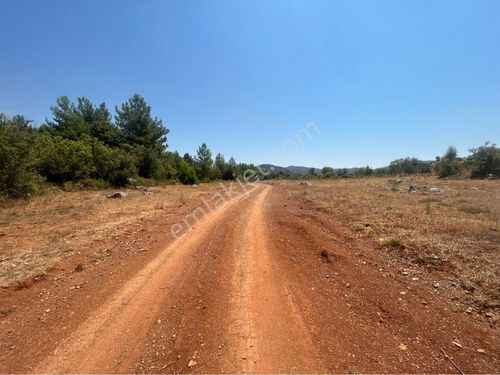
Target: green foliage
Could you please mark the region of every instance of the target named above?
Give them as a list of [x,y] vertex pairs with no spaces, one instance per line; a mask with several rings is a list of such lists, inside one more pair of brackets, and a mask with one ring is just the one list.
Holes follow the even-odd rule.
[[452,146],[449,146],[444,156],[444,158],[451,160],[455,160],[457,157],[458,153],[456,147]]
[[[26,197],[41,190],[45,181],[58,184],[69,190],[76,189],[99,189],[110,186],[126,186],[132,177],[143,184],[153,184],[169,180],[177,180],[185,184],[193,184],[201,181],[259,178],[304,178],[319,177],[314,167],[302,175],[292,174],[290,170],[284,168],[262,171],[252,164],[238,163],[231,157],[227,162],[222,154],[217,154],[214,161],[210,150],[204,142],[193,157],[187,153],[182,156],[177,152],[166,152],[166,137],[169,131],[158,118],[152,116],[150,107],[140,95],[136,94],[116,110],[115,123],[104,102],[97,106],[84,97],[78,98],[76,104],[64,96],[57,98],[56,105],[51,107],[52,119],[36,128],[21,116],[8,117],[0,113],[0,195],[11,197]],[[456,148],[450,146],[444,156],[434,163],[434,168],[441,177],[460,173],[464,166],[469,167],[473,178],[484,178],[491,174],[500,176],[500,150],[494,145],[487,144],[471,150],[472,154],[465,160],[458,158]],[[373,170],[369,167],[348,169],[335,169],[325,166],[321,171],[321,176],[325,178],[395,174],[429,173],[433,164],[413,158],[406,158],[393,161],[390,166]]]
[[323,167],[321,171],[322,176],[325,178],[331,178],[335,177],[335,170],[333,168],[329,167]]
[[223,155],[219,153],[218,153],[215,158],[214,167],[214,177],[217,179],[221,179],[227,176],[228,165],[227,164]]
[[491,144],[488,142],[483,146],[478,147],[470,150],[472,154],[469,158],[468,163],[472,166],[471,173],[471,178],[484,178],[491,174],[497,177],[500,177],[500,150],[495,144]]
[[184,161],[186,161],[188,164],[193,165],[194,165],[194,160],[192,156],[188,153],[185,153],[183,157]]
[[34,131],[29,122],[21,116],[17,116],[9,118],[0,112],[0,194],[9,197],[26,197],[30,195],[35,194],[40,190],[44,179],[36,172],[36,155],[33,149],[33,144],[35,136]]
[[56,99],[56,105],[51,107],[52,117],[53,117],[52,121],[48,121],[44,128],[52,134],[65,138],[73,140],[78,140],[90,136],[91,132],[91,127],[90,123],[86,122],[81,113],[86,110],[83,108],[78,108],[71,102],[69,98],[65,96],[62,96]]
[[91,177],[95,171],[95,167],[92,149],[92,144],[86,140],[74,140],[63,138],[59,136],[50,136],[42,134],[38,139],[36,147],[39,160],[37,167],[41,175],[47,178],[48,181],[61,184],[68,181],[85,179]]
[[227,163],[227,168],[225,174],[221,177],[225,180],[232,180],[236,178],[236,174],[237,164],[234,158],[232,157],[231,156]]
[[69,181],[62,184],[64,191],[75,191],[84,189],[85,190],[98,190],[107,188],[110,186],[105,181],[97,179],[87,178],[89,179],[85,179],[78,181]]
[[110,148],[99,142],[94,142],[92,145],[92,155],[95,168],[94,170],[93,177],[104,181],[114,186],[126,186],[129,178],[136,175],[136,160],[131,154],[127,153],[120,149],[116,148]]
[[126,138],[127,142],[132,145],[137,146],[141,146],[160,151],[164,151],[166,147],[166,136],[169,130],[163,126],[162,121],[157,118],[153,118],[151,114],[151,108],[140,95],[134,94],[129,100],[121,105],[121,108],[116,107],[116,124],[122,131]]
[[179,181],[184,184],[194,184],[198,183],[198,180],[195,169],[194,167],[184,160],[183,159],[180,163],[179,167],[178,176]]
[[355,172],[354,174],[358,177],[362,177],[371,176],[373,173],[373,169],[368,166],[367,166],[363,168],[358,168]]
[[195,163],[197,175],[202,181],[209,181],[212,177],[212,164],[213,166],[212,154],[207,145],[204,142],[198,149],[196,154]]
[[416,158],[411,158],[407,157],[407,158],[398,159],[391,162],[388,168],[388,172],[392,175],[407,174],[425,174],[431,172],[431,163],[420,160]]
[[442,158],[438,158],[434,166],[437,173],[440,178],[452,176],[460,174],[462,171],[462,161],[457,158],[457,149],[451,145],[447,150],[445,154]]

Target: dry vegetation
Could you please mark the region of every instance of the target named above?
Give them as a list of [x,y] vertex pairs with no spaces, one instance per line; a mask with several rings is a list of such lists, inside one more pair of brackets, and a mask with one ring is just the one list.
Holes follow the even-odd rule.
[[[332,180],[316,180],[306,189],[297,182],[282,182],[298,194],[302,194],[316,207],[332,215],[343,224],[349,226],[355,235],[372,237],[381,251],[385,251],[401,260],[437,273],[450,283],[457,293],[466,294],[479,312],[493,311],[500,307],[500,259],[499,254],[500,234],[499,230],[500,206],[500,181],[455,180],[439,180],[434,177],[408,177],[399,185],[391,184],[387,178],[375,178]],[[408,193],[410,184],[418,185],[418,192]],[[440,192],[429,193],[429,187],[440,188]]]
[[85,252],[90,243],[115,236],[139,223],[155,218],[178,214],[179,208],[190,204],[200,204],[198,200],[201,196],[211,194],[220,188],[217,183],[199,185],[198,189],[182,185],[173,185],[156,188],[153,194],[146,195],[140,190],[124,190],[128,196],[123,200],[105,198],[111,191],[93,191],[63,192],[58,190],[36,197],[29,201],[20,200],[3,202],[0,208],[0,286],[4,286],[27,277],[42,274],[57,260],[68,257],[76,252]]

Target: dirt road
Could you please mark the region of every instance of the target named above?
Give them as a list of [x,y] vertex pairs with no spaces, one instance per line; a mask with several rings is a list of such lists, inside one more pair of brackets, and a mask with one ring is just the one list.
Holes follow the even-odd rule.
[[[262,373],[297,372],[457,372],[455,365],[467,372],[494,372],[500,370],[498,332],[452,310],[431,287],[420,286],[400,276],[397,266],[386,260],[369,244],[352,241],[346,232],[327,217],[311,210],[276,187],[260,184],[248,194],[238,196],[217,210],[181,240],[175,242],[165,234],[141,260],[128,259],[123,268],[114,268],[125,263],[122,258],[85,269],[73,277],[86,280],[78,290],[67,286],[74,283],[45,280],[26,290],[9,290],[4,293],[5,305],[15,306],[2,317],[0,368],[1,372],[74,373],[176,372],[189,373],[241,372]],[[155,223],[165,233],[170,229],[163,223]],[[454,359],[454,364],[443,355],[443,351]],[[110,271],[113,277],[105,278]]]

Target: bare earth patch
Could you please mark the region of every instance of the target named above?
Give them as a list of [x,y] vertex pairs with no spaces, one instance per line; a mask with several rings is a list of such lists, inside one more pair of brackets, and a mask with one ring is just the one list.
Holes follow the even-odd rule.
[[[176,209],[191,203],[200,204],[199,199],[204,196],[210,196],[221,189],[219,184],[212,183],[193,188],[189,186],[174,185],[155,188],[153,194],[146,195],[142,190],[126,189],[127,199],[110,199],[105,197],[117,190],[66,192],[58,191],[26,201],[11,201],[3,204],[0,211],[0,287],[29,278],[43,278],[47,269],[57,262],[78,253],[84,256],[101,255],[86,253],[86,249],[90,249],[90,244],[118,236],[126,230],[142,224],[148,220],[166,218],[177,213]],[[104,254],[109,250],[103,248],[98,250]],[[130,244],[122,244],[126,247]]]
[[[345,179],[339,180],[313,180],[311,186],[306,187],[297,181],[281,181],[276,183],[286,187],[292,194],[302,197],[316,208],[331,215],[334,220],[349,227],[356,237],[373,238],[380,250],[410,266],[416,266],[432,273],[441,281],[440,287],[447,285],[452,301],[465,297],[466,302],[473,305],[469,313],[497,314],[500,306],[500,259],[499,255],[500,233],[499,223],[500,213],[500,181],[454,180],[439,180],[434,177],[403,178],[402,184],[394,184],[386,178]],[[417,185],[418,191],[413,193],[408,192],[409,185]]]

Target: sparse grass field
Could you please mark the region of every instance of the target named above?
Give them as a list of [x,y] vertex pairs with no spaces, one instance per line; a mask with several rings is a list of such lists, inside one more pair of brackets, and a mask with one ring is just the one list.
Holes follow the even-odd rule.
[[[456,287],[457,293],[466,293],[481,311],[488,311],[500,308],[500,181],[456,180],[439,180],[434,177],[409,177],[397,186],[389,183],[388,178],[374,178],[331,180],[313,180],[312,186],[305,188],[297,181],[283,181],[277,182],[287,186],[291,193],[301,194],[316,207],[332,215],[334,219],[351,228],[354,235],[373,238],[382,251],[387,251],[389,255],[395,255],[405,262],[417,264],[430,271],[442,272],[444,278]],[[410,184],[418,185],[418,192],[408,193]],[[431,187],[439,188],[441,192],[428,192]]]
[[145,195],[141,190],[129,189],[124,190],[128,195],[126,199],[110,199],[105,196],[117,190],[63,192],[58,190],[28,201],[23,200],[2,202],[0,209],[0,286],[4,286],[18,280],[41,274],[59,259],[71,256],[76,252],[84,253],[90,243],[116,236],[123,231],[157,216],[166,216],[178,214],[179,208],[194,203],[199,204],[198,197],[211,194],[221,188],[215,182],[194,188],[182,185],[176,185],[157,187],[152,195]]

